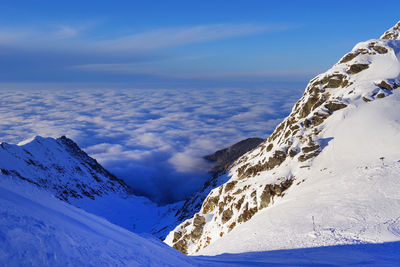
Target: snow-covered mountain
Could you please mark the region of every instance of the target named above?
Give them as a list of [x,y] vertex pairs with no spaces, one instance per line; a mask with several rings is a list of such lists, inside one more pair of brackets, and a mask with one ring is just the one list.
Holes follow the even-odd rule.
[[94,159],[89,156],[74,142],[64,136],[56,139],[37,136],[33,139],[27,140],[17,145],[13,145],[5,143],[0,143],[0,167],[1,175],[28,182],[51,193],[56,197],[75,206],[107,219],[111,222],[134,232],[154,233],[156,237],[164,238],[177,222],[174,216],[177,210],[183,203],[177,203],[161,207],[144,197],[136,196],[131,193],[129,188],[122,180],[117,178],[106,170]]
[[64,136],[56,139],[37,136],[31,140],[27,140],[17,145],[11,145],[4,142],[0,144],[0,166],[2,174],[24,180],[52,192],[59,199],[69,202],[73,199],[80,199],[87,198],[94,199],[110,193],[128,193],[129,187],[121,180],[117,178],[106,170],[92,158],[79,148],[76,143]]
[[330,69],[311,80],[301,98],[294,106],[291,113],[275,130],[268,139],[236,161],[225,176],[219,178],[223,183],[209,193],[198,213],[178,226],[165,239],[166,243],[187,254],[211,254],[279,249],[351,243],[378,242],[400,240],[400,113],[400,23],[384,33],[381,38],[359,43]]

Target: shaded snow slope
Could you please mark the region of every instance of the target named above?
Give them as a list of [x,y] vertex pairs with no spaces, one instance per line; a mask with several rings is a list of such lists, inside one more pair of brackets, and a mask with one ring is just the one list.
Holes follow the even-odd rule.
[[[374,39],[358,44],[328,71],[311,80],[303,95],[293,108],[291,113],[276,129],[269,138],[252,151],[244,155],[233,164],[225,183],[211,191],[203,203],[200,211],[191,218],[185,221],[166,237],[165,242],[185,253],[216,254],[225,252],[262,250],[363,242],[378,242],[398,240],[399,199],[394,192],[399,191],[399,187],[400,133],[400,88],[400,40],[390,39]],[[312,216],[317,226],[319,222],[320,232],[313,233]],[[396,25],[391,31],[397,32]],[[385,166],[381,161],[382,156]]]
[[142,237],[112,224],[105,220],[85,212],[55,198],[48,193],[25,182],[16,180],[0,174],[0,264],[11,266],[191,266],[191,260],[179,252],[150,237]]
[[226,254],[214,256],[201,256],[197,258],[199,263],[211,266],[216,263],[220,266],[381,266],[397,266],[400,261],[400,242],[390,242],[381,244],[367,244],[349,245],[331,246],[311,248],[294,249],[286,250],[279,250],[259,252],[252,252],[236,254]]

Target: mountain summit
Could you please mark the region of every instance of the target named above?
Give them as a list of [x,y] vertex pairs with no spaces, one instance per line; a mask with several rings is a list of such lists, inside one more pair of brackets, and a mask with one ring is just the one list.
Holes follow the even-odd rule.
[[263,143],[237,160],[231,167],[225,183],[211,191],[194,217],[185,221],[166,237],[166,243],[187,254],[211,254],[339,244],[350,243],[391,241],[400,239],[400,218],[398,213],[400,202],[397,193],[400,188],[398,181],[400,174],[400,113],[398,109],[400,102],[399,90],[400,84],[400,21],[380,38],[359,43],[330,69],[311,80],[290,114]]

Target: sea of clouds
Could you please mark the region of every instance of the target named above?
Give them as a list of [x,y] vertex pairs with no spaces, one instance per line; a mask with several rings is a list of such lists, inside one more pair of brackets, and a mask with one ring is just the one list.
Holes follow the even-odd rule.
[[159,203],[166,203],[182,200],[200,188],[208,177],[207,171],[211,164],[201,158],[206,155],[249,137],[259,137],[266,138],[290,111],[292,106],[302,93],[301,88],[281,89],[276,88],[260,90],[226,89],[202,90],[198,89],[184,90],[161,89],[101,90],[24,90],[0,91],[0,142],[17,143],[37,135],[48,137],[57,137],[65,135],[77,142],[79,146],[114,174],[123,179],[133,188],[135,193],[144,195]]

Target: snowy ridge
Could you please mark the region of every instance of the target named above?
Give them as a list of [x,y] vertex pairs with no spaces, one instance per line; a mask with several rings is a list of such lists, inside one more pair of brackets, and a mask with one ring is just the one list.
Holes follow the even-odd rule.
[[1,174],[18,180],[23,180],[51,193],[56,197],[88,212],[104,217],[113,223],[135,232],[155,233],[157,237],[164,238],[177,222],[174,217],[176,210],[183,204],[179,203],[160,207],[146,198],[133,195],[125,183],[110,173],[78,147],[76,143],[64,136],[56,139],[38,136],[15,145],[0,143],[0,168]]
[[27,181],[51,192],[58,198],[67,201],[74,199],[88,198],[93,199],[97,196],[101,196],[113,192],[128,192],[129,188],[123,181],[117,178],[102,167],[97,161],[90,157],[83,151],[71,140],[64,136],[56,139],[37,136],[34,139],[23,142],[18,145],[11,145],[3,142],[0,146],[0,166],[2,174]]
[[[351,229],[345,238],[334,239],[329,234],[326,241],[316,243],[314,239],[309,242],[300,241],[304,236],[295,233],[305,232],[300,226],[301,231],[295,227],[299,218],[293,215],[295,197],[304,187],[312,187],[311,180],[319,185],[313,190],[326,190],[323,183],[318,183],[319,179],[323,180],[322,170],[332,173],[336,173],[343,168],[339,177],[344,183],[343,188],[337,187],[330,197],[337,196],[335,201],[340,201],[341,192],[346,188],[351,192],[359,187],[364,188],[368,183],[362,179],[352,179],[350,174],[354,171],[359,175],[362,167],[374,166],[382,156],[389,162],[393,172],[390,182],[396,187],[395,181],[399,176],[397,162],[400,158],[399,127],[399,114],[394,110],[400,103],[398,87],[400,83],[400,41],[397,40],[399,29],[398,24],[383,35],[384,39],[374,39],[358,44],[336,64],[329,70],[310,81],[302,97],[293,108],[291,113],[276,129],[269,138],[255,149],[241,157],[231,168],[227,182],[211,191],[197,214],[184,222],[168,235],[164,242],[187,254],[203,253],[214,254],[213,247],[218,249],[218,253],[229,252],[234,246],[245,247],[240,238],[244,238],[235,228],[267,232],[261,242],[268,243],[273,237],[271,230],[260,230],[261,225],[249,227],[253,221],[252,217],[262,212],[263,220],[268,219],[271,208],[278,209],[279,203],[292,200],[292,205],[284,209],[289,215],[287,228],[293,227],[300,231],[289,231],[270,224],[270,229],[292,235],[295,240],[292,244],[285,244],[285,238],[271,246],[265,245],[262,249],[288,248],[330,244],[360,242],[379,242],[387,239],[377,234],[372,240],[362,235],[357,236]],[[365,205],[368,212],[376,212],[383,217],[376,221],[377,225],[385,224],[382,218],[395,219],[395,212],[384,209],[380,212],[374,208],[374,202],[362,202],[369,195],[366,193],[359,198],[353,199],[354,203]],[[380,205],[398,207],[400,201],[396,198],[385,199],[383,192],[376,201]],[[307,224],[313,215],[305,208],[314,199],[308,199],[301,203],[302,207],[297,209],[307,214]],[[336,234],[345,228],[345,224],[337,223],[333,229]],[[240,251],[261,250],[246,242],[249,247]],[[320,202],[319,209],[329,209],[329,203]],[[398,240],[398,234],[388,235],[390,240]],[[350,215],[358,207],[349,204]],[[338,219],[327,214],[333,225]],[[362,220],[355,224],[357,229],[363,225]],[[282,220],[279,214],[277,223]],[[351,220],[347,216],[343,220]],[[395,222],[395,230],[399,226]]]

